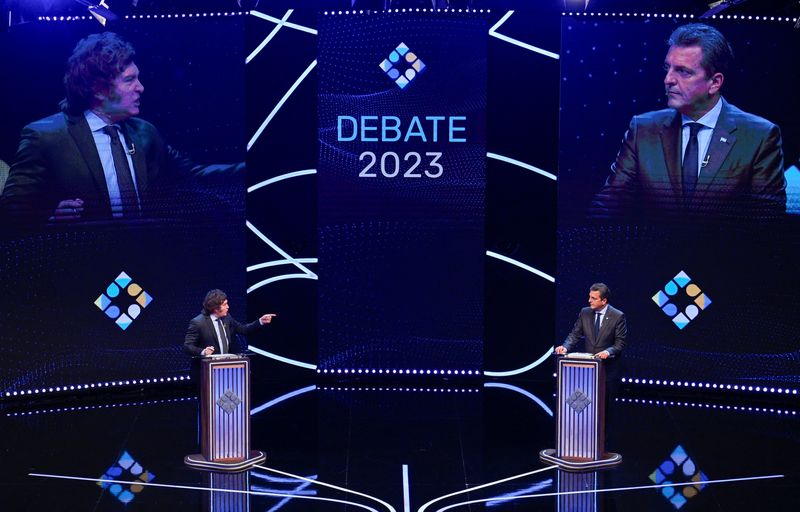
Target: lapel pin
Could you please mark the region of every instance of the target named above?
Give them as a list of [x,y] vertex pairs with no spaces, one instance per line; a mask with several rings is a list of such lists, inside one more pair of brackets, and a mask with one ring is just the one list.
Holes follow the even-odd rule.
[[727,143],[727,138],[725,137],[720,137],[720,142],[725,143]]

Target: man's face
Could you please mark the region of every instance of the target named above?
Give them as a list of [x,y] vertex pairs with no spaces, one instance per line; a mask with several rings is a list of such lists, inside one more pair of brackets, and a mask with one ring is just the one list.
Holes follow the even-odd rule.
[[228,302],[226,299],[221,305],[214,310],[214,314],[219,318],[223,318],[223,317],[227,316],[229,308]]
[[606,306],[608,300],[600,297],[600,292],[589,290],[588,302],[589,306],[592,310],[597,311],[602,310],[602,308]]
[[701,64],[703,53],[699,46],[671,46],[667,54],[664,65],[666,73],[664,80],[665,90],[668,100],[668,106],[673,108],[695,120],[700,118],[714,106],[723,80],[723,76],[720,72],[708,77]]
[[99,95],[100,103],[97,109],[108,116],[112,122],[120,122],[139,114],[140,97],[144,90],[142,83],[139,80],[139,68],[132,62],[111,82],[108,93]]

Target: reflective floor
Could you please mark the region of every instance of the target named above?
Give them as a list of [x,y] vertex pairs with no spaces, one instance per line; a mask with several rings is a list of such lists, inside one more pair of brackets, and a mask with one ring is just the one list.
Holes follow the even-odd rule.
[[[563,473],[538,461],[539,450],[555,447],[552,384],[465,381],[416,383],[407,386],[301,382],[260,382],[253,396],[252,447],[267,452],[267,461],[251,471],[232,476],[192,470],[182,464],[184,455],[198,452],[197,400],[190,389],[173,390],[171,395],[147,393],[128,399],[66,401],[40,406],[5,405],[0,418],[2,437],[1,510],[110,511],[196,510],[249,511],[375,511],[418,512],[495,510],[624,511],[796,511],[799,493],[800,422],[795,402],[768,405],[735,403],[732,398],[691,399],[623,394],[610,410],[608,448],[623,455],[623,463],[614,469],[587,473]],[[709,483],[688,486],[692,477]],[[132,483],[97,482],[98,478]]]

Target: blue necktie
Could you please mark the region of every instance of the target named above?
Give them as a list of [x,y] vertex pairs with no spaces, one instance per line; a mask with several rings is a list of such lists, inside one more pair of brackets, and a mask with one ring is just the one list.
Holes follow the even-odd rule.
[[601,313],[596,311],[596,315],[594,329],[594,335],[595,341],[598,339],[599,335],[601,320]]
[[698,165],[699,151],[698,132],[704,126],[699,123],[688,123],[690,130],[689,140],[685,152],[683,162],[683,181],[684,199],[687,201],[691,200],[696,187],[699,172]]

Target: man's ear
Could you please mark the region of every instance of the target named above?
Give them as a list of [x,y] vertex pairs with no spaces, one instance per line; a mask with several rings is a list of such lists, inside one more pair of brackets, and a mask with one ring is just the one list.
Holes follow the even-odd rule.
[[721,72],[716,72],[710,79],[711,83],[709,89],[709,94],[714,95],[718,94],[723,84],[724,80],[724,76]]

